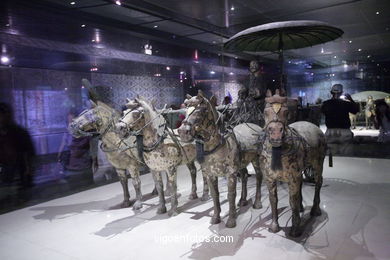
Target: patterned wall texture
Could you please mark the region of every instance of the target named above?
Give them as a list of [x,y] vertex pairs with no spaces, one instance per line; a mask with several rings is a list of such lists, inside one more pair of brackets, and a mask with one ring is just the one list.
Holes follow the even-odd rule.
[[[205,94],[211,95],[215,95],[217,98],[218,104],[221,104],[225,96],[229,95],[229,92],[232,97],[232,100],[233,104],[236,100],[237,102],[238,92],[242,86],[242,84],[238,83],[228,82],[230,83],[213,82],[208,86],[202,88],[204,88],[208,90]],[[207,93],[208,91],[212,93]]]
[[126,98],[133,98],[138,95],[142,96],[148,100],[156,99],[156,107],[161,108],[166,104],[169,106],[173,104],[180,105],[184,99],[182,84],[177,79],[157,77],[139,76],[108,74],[92,74],[91,82],[93,86],[99,86],[97,90],[100,96],[104,97],[104,101],[118,109],[126,103]]

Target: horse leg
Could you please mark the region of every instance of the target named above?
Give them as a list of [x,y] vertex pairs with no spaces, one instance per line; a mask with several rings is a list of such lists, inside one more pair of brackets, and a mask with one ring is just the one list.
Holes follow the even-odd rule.
[[198,197],[196,191],[197,193],[196,176],[196,168],[194,162],[190,162],[192,163],[188,163],[187,166],[190,172],[192,184],[191,189],[191,194],[189,195],[189,199],[192,200],[197,199]]
[[209,186],[207,182],[207,176],[202,169],[203,186],[203,193],[201,199],[201,201],[205,201],[209,199],[210,198],[209,193]]
[[221,222],[220,214],[221,210],[219,197],[218,182],[218,177],[214,176],[208,176],[208,183],[210,190],[211,195],[213,200],[214,208],[214,213],[210,223],[213,224],[217,224]]
[[319,160],[316,166],[315,171],[315,177],[316,181],[315,188],[315,193],[314,197],[313,204],[310,214],[312,216],[320,216],[321,214],[321,210],[319,205],[320,203],[320,191],[322,186],[323,180],[322,174],[323,170],[323,159],[321,160]]
[[177,209],[178,204],[177,193],[177,169],[174,167],[167,171],[168,173],[168,178],[171,188],[171,208],[168,213],[169,216],[175,216],[179,214],[178,210]]
[[163,184],[162,179],[161,172],[156,171],[152,171],[152,175],[156,186],[159,198],[159,206],[157,212],[157,214],[162,214],[166,212],[165,199],[164,195]]
[[301,181],[299,191],[299,202],[300,200],[299,210],[300,212],[304,212],[303,202],[302,191],[303,181]]
[[253,208],[256,209],[260,209],[262,208],[261,195],[261,188],[263,176],[261,169],[259,165],[259,161],[257,159],[252,162],[256,175],[256,192],[255,201],[253,205]]
[[247,194],[247,188],[248,172],[246,168],[244,168],[240,170],[239,173],[241,177],[242,184],[241,197],[238,203],[238,206],[242,207],[248,205]]
[[289,235],[293,237],[297,237],[301,235],[301,231],[299,230],[300,220],[301,222],[300,213],[300,209],[301,199],[300,190],[302,179],[298,180],[291,180],[289,183],[289,198],[290,206],[292,210],[292,227],[289,233]]
[[[229,211],[229,215],[228,219],[226,223],[226,227],[231,228],[235,227],[236,225],[236,203],[235,205],[236,193],[237,175],[235,172],[234,174],[230,174],[228,177],[228,191]],[[242,182],[244,182],[243,179]]]
[[141,182],[139,176],[139,169],[138,165],[133,165],[135,166],[130,166],[129,172],[130,172],[132,178],[132,182],[136,193],[136,200],[133,206],[133,210],[137,210],[142,208],[142,199],[141,186]]
[[122,169],[116,169],[123,191],[124,197],[123,203],[122,201],[121,206],[122,208],[129,207],[130,205],[130,196],[128,188],[128,179],[126,174],[126,170]]
[[164,192],[166,197],[167,196],[171,196],[172,190],[171,184],[169,180],[168,172],[166,171],[165,170],[166,181],[167,179],[166,184],[166,190]]
[[277,206],[278,202],[277,191],[277,181],[273,180],[272,181],[268,180],[267,181],[267,185],[269,192],[269,197],[271,208],[272,216],[272,220],[271,224],[269,228],[269,231],[275,233],[279,231],[280,229],[278,222],[278,215]]

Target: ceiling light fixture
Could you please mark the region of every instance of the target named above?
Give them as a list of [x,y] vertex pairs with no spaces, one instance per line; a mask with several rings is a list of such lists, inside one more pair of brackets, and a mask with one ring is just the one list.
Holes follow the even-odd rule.
[[321,49],[321,53],[323,54],[324,53],[324,49],[322,47]]
[[8,56],[4,55],[2,56],[1,57],[1,63],[6,65],[7,64],[10,62],[10,58]]
[[121,1],[120,0],[116,0],[115,3],[117,5],[121,6]]
[[349,43],[352,43],[352,40],[349,40]]
[[82,29],[83,28],[87,26],[84,24],[81,25]]
[[233,5],[230,9],[232,11],[236,10],[235,9]]
[[376,15],[379,15],[381,13],[378,11],[377,10]]
[[69,5],[75,5],[77,3],[73,1],[69,3],[71,4]]
[[230,72],[229,75],[234,75],[234,73],[232,72]]
[[166,70],[170,71],[168,70],[172,69],[168,66],[166,68]]
[[210,71],[210,74],[214,75],[215,73],[215,71]]
[[158,28],[158,25],[154,25],[153,28]]
[[334,56],[335,60],[337,57],[338,56]]
[[359,52],[363,50],[361,49],[360,47],[358,50]]

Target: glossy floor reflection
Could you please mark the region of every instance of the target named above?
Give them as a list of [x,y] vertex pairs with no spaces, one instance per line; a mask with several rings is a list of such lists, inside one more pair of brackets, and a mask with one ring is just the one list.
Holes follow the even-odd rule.
[[[212,201],[188,200],[190,188],[190,177],[186,168],[181,167],[178,174],[179,204],[182,213],[175,217],[169,217],[165,214],[156,216],[157,198],[148,194],[153,188],[150,174],[142,176],[143,191],[146,195],[143,208],[135,213],[131,208],[121,209],[117,207],[122,197],[120,184],[116,183],[100,187],[9,213],[0,216],[0,259],[193,259],[372,259],[390,259],[390,175],[389,170],[390,160],[335,157],[334,168],[330,168],[325,164],[321,207],[324,213],[320,217],[310,218],[309,213],[312,202],[314,187],[304,184],[303,194],[305,210],[302,225],[306,232],[299,239],[292,239],[286,236],[291,223],[291,211],[288,204],[287,189],[285,185],[279,186],[279,204],[281,231],[275,234],[269,233],[267,229],[270,222],[270,212],[266,186],[262,186],[263,208],[255,211],[250,205],[240,209],[236,229],[226,229],[223,223],[216,225],[209,224],[212,207]],[[223,221],[227,219],[226,181],[221,178],[220,183]],[[254,198],[255,188],[255,177],[250,177],[249,182],[249,198]],[[212,242],[215,237],[221,240],[234,238],[232,242]],[[199,175],[198,195],[200,196],[202,188]]]

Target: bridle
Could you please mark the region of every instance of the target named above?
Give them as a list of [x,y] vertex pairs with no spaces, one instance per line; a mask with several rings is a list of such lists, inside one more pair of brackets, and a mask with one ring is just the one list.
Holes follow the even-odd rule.
[[[76,124],[74,127],[72,122],[71,126],[72,128],[76,128],[77,133],[81,135],[82,136],[93,136],[97,135],[101,136],[98,138],[102,139],[100,138],[105,135],[114,125],[114,121],[113,117],[108,117],[108,122],[107,126],[103,131],[99,130],[91,131],[86,131],[82,130],[80,124]],[[79,118],[84,115],[89,121],[95,125],[95,129],[99,129],[103,124],[103,119],[102,121],[103,116],[100,115],[98,111],[92,113],[98,115],[89,116],[85,115],[87,112],[92,111],[87,109],[82,112],[81,112],[77,118]]]

